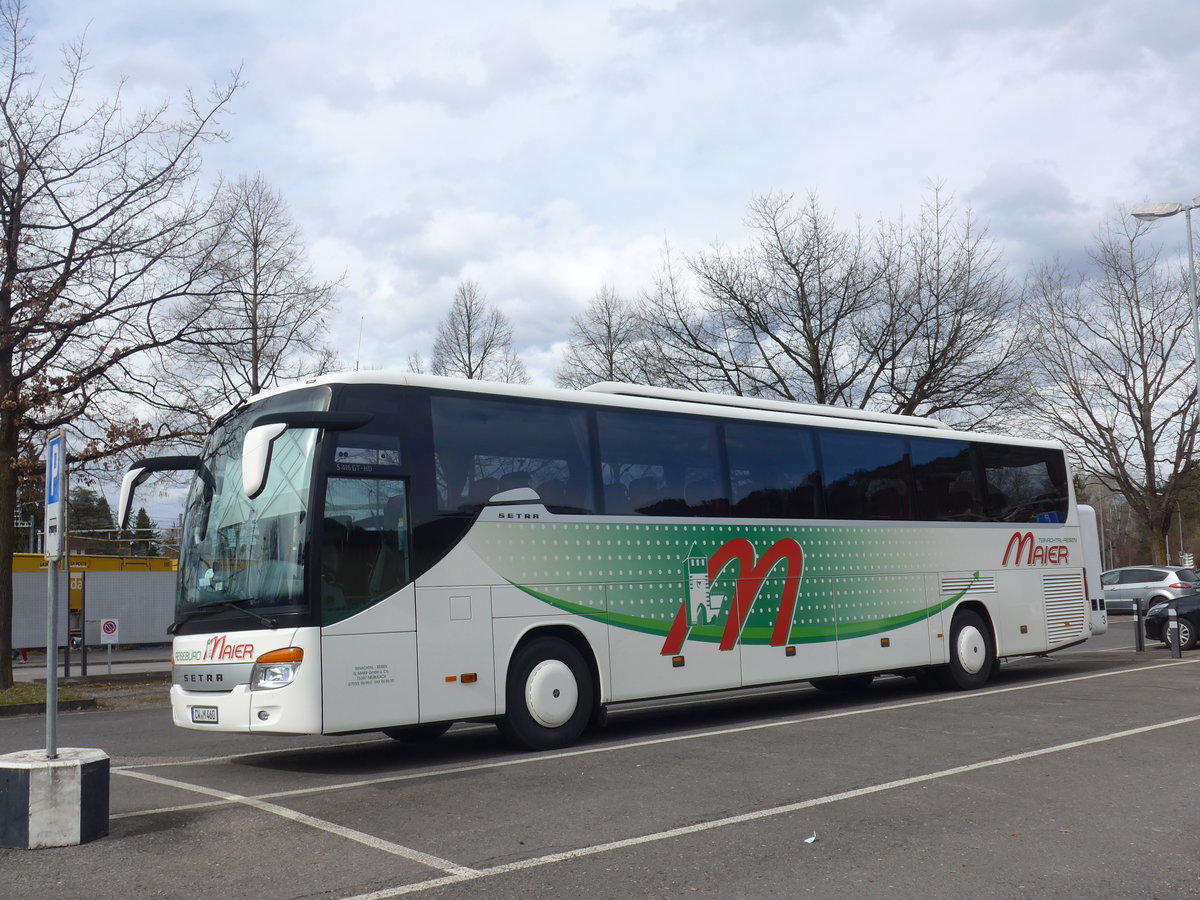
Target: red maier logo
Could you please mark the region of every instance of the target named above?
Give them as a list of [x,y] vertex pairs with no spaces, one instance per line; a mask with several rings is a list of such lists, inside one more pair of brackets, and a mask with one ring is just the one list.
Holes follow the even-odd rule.
[[1028,565],[1068,565],[1068,546],[1062,545],[1036,543],[1032,532],[1016,532],[1010,539],[1006,548],[1002,562],[1002,566],[1009,566],[1011,556],[1013,566]]
[[737,643],[751,609],[771,571],[781,562],[785,563],[785,577],[780,604],[770,641],[772,647],[786,644],[790,630],[803,569],[803,550],[797,542],[791,539],[780,540],[767,549],[757,560],[753,545],[745,538],[737,538],[726,543],[715,552],[699,572],[692,573],[688,598],[683,601],[660,652],[664,655],[676,655],[682,647],[693,624],[705,624],[705,611],[716,618],[724,607],[726,598],[711,596],[711,586],[728,564],[738,562],[738,569],[732,601],[729,605],[719,650],[732,650]]
[[203,660],[250,660],[254,658],[254,645],[250,643],[235,644],[229,641],[227,635],[219,635],[207,640],[203,656]]

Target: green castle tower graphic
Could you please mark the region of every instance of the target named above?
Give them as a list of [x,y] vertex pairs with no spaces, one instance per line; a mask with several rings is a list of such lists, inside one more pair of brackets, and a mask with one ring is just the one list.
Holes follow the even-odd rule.
[[692,544],[686,559],[686,567],[688,582],[688,623],[689,627],[713,624],[721,617],[722,609],[727,605],[728,597],[723,594],[713,594],[708,577],[708,557],[697,552],[696,544]]

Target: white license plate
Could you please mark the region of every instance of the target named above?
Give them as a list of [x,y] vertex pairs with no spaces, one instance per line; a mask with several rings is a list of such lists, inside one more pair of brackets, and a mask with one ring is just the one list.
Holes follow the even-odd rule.
[[191,722],[198,724],[218,724],[218,708],[211,706],[193,706],[189,707],[191,714]]

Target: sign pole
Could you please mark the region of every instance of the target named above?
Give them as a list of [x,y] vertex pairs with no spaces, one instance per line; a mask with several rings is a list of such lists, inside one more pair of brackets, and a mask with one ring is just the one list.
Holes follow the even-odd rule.
[[102,644],[106,645],[108,666],[108,675],[112,676],[112,651],[113,645],[119,642],[119,620],[114,618],[106,618],[100,620],[100,637]]
[[46,663],[46,759],[57,759],[57,723],[56,719],[57,705],[57,648],[56,644],[58,595],[57,576],[57,560],[51,560],[47,566],[48,576],[48,601]]
[[62,549],[65,518],[64,512],[65,464],[66,449],[63,431],[59,430],[47,443],[46,454],[45,556],[47,561],[48,595],[46,657],[47,686],[46,695],[46,759],[53,760],[58,759],[57,734],[57,698],[58,572]]

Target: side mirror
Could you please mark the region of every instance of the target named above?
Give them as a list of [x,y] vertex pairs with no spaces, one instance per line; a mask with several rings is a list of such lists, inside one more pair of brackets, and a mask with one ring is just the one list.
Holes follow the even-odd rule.
[[298,411],[266,414],[256,418],[244,437],[242,451],[242,473],[243,491],[250,500],[259,495],[265,486],[269,475],[272,443],[290,428],[313,428],[333,431],[352,430],[368,423],[374,417],[370,414]]
[[170,456],[138,460],[129,466],[122,480],[118,504],[117,523],[118,528],[127,528],[132,506],[133,499],[136,488],[147,480],[151,473],[165,471],[193,471],[200,468],[200,456]]
[[242,475],[243,491],[248,498],[252,499],[258,496],[265,486],[269,472],[272,442],[285,432],[288,426],[284,423],[251,426],[244,437],[242,453]]

